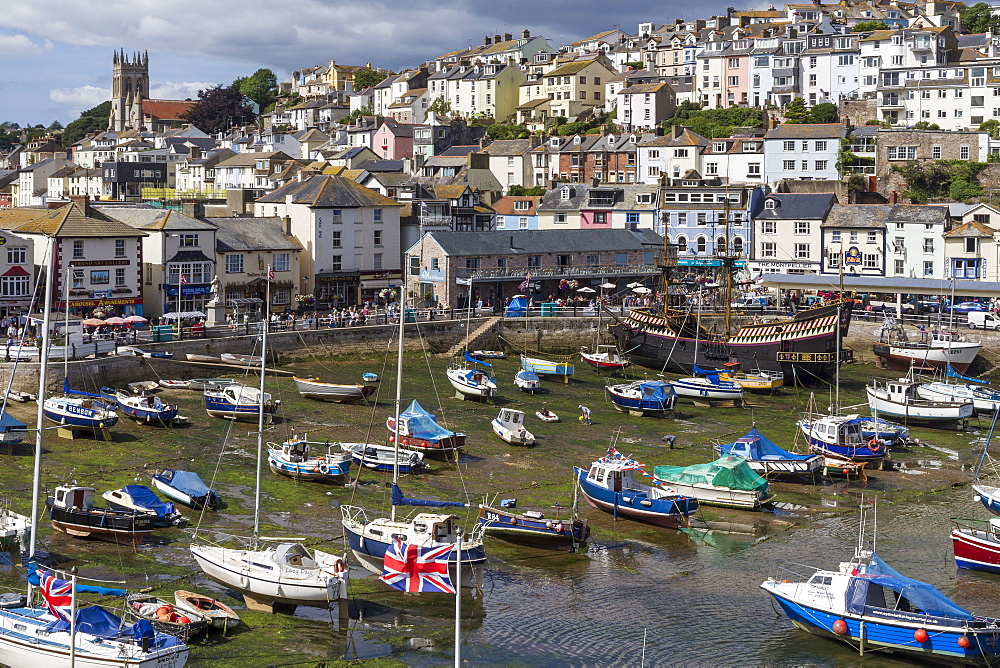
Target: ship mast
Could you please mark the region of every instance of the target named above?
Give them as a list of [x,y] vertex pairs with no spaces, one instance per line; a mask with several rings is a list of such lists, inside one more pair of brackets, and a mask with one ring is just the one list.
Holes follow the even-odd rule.
[[730,227],[730,213],[729,178],[727,172],[727,178],[725,194],[724,219],[724,247],[721,253],[715,248],[725,273],[724,290],[724,335],[728,340],[731,330],[732,277],[734,260],[731,250]]

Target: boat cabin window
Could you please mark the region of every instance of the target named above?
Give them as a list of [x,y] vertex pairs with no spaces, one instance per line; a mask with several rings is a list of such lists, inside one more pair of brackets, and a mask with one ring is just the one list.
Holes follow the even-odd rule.
[[369,532],[373,535],[379,536],[383,536],[383,532],[379,530],[375,529],[369,529]]
[[422,534],[427,532],[427,525],[422,522],[414,522],[413,527],[414,533],[418,534]]
[[819,585],[827,585],[827,586],[832,584],[832,576],[825,576],[816,574],[809,580],[810,584]]
[[434,538],[439,541],[449,535],[450,531],[450,522],[441,523],[435,524],[435,533]]
[[391,538],[405,542],[408,540],[408,536],[405,534],[397,534],[393,533],[395,534],[391,534]]
[[908,599],[891,589],[874,584],[869,584],[866,599],[866,606],[871,607],[915,613],[922,613],[923,611],[912,605]]
[[512,423],[517,424],[519,421],[519,416],[515,413],[510,414],[510,419]]

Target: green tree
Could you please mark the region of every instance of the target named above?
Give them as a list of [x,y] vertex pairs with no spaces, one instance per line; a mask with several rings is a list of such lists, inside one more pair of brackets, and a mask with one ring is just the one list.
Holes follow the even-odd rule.
[[48,127],[48,130],[53,131],[58,131],[64,129],[64,127],[58,120],[54,120]]
[[371,104],[368,104],[355,110],[338,122],[345,125],[352,125],[356,123],[358,118],[362,116],[371,116],[375,114]]
[[215,134],[236,125],[245,124],[254,120],[254,114],[251,108],[244,102],[244,94],[236,88],[218,85],[199,91],[198,96],[199,100],[186,111],[182,118],[207,134]]
[[834,123],[838,122],[838,107],[835,103],[824,102],[816,105],[811,108],[809,112],[812,123]]
[[60,137],[61,146],[69,147],[90,133],[106,130],[109,124],[111,109],[111,101],[105,101],[99,105],[82,113],[79,118],[68,124]]
[[248,77],[243,77],[236,79],[231,86],[238,90],[244,95],[259,105],[261,113],[265,113],[272,106],[277,95],[277,78],[271,69],[261,68]]
[[809,111],[806,106],[805,101],[800,97],[796,97],[786,107],[784,113],[784,122],[791,124],[803,124],[810,123],[812,119]]
[[636,70],[641,70],[645,69],[645,65],[640,61],[633,61],[624,63],[624,67],[631,67]]
[[856,33],[873,31],[878,30],[887,30],[891,28],[887,23],[881,20],[869,20],[867,21],[861,21],[855,24],[855,25],[851,31]]
[[497,124],[488,126],[486,131],[488,136],[492,139],[496,140],[519,139],[527,138],[530,134],[525,125]]
[[353,87],[355,91],[362,91],[380,83],[387,78],[388,73],[367,68],[362,68],[354,72],[353,79]]
[[665,129],[679,125],[687,127],[696,133],[706,138],[729,137],[734,127],[758,127],[762,125],[764,120],[763,112],[759,109],[734,107],[719,109],[700,110],[699,106],[685,101],[680,105],[672,118],[664,122]]
[[981,123],[978,129],[989,133],[991,137],[996,138],[1000,137],[1000,121],[991,119]]
[[906,182],[907,187],[905,193],[913,204],[925,204],[929,199],[940,198],[948,198],[966,202],[983,194],[983,189],[978,183],[978,174],[986,167],[986,163],[972,162],[960,160],[939,160],[935,161],[910,161],[893,167],[893,171],[902,175]]
[[919,121],[913,125],[913,129],[920,130],[940,130],[940,126],[935,123],[931,123],[927,121]]
[[1000,22],[992,7],[984,2],[980,2],[964,10],[961,14],[962,33],[971,34],[990,32],[996,33],[1000,26]]
[[438,114],[448,114],[451,110],[451,104],[442,95],[434,99],[427,110]]
[[542,186],[537,186],[529,188],[525,188],[524,186],[516,185],[511,185],[508,190],[507,195],[510,196],[543,196],[548,191]]

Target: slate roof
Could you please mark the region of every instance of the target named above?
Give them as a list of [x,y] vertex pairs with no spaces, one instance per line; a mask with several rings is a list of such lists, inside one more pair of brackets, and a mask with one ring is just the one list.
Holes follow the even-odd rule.
[[494,157],[507,156],[520,156],[530,150],[531,144],[529,139],[516,139],[512,140],[495,140],[482,151]]
[[992,237],[995,231],[984,224],[972,221],[958,225],[943,236],[950,238],[975,237]]
[[947,205],[924,205],[903,204],[899,205],[895,205],[886,223],[904,222],[929,224],[942,223],[947,221],[949,217],[949,210]]
[[288,251],[300,251],[304,248],[295,237],[285,235],[283,223],[280,217],[238,218],[206,218],[217,228],[216,237],[216,252],[224,252],[269,250]]
[[839,123],[821,124],[794,124],[784,123],[767,132],[764,136],[765,139],[825,139],[842,138],[846,136],[846,129],[844,125]]
[[106,217],[126,224],[136,229],[170,231],[183,231],[214,230],[214,226],[200,220],[171,209],[119,207],[106,207],[94,206],[93,208]]
[[886,229],[886,219],[890,216],[893,205],[864,205],[850,204],[846,205],[834,204],[831,208],[826,218],[821,225],[822,228],[877,229]]
[[513,233],[514,245],[512,249],[510,235],[494,232],[428,232],[447,255],[452,257],[473,256],[506,256],[532,254],[641,250],[651,245],[662,246],[662,238],[651,230],[597,229],[591,230],[520,230]]
[[377,160],[367,160],[356,167],[360,170],[366,170],[369,172],[402,172],[404,164],[402,160],[386,160],[381,159]]
[[291,196],[291,202],[313,207],[336,208],[379,207],[400,207],[399,203],[342,176],[319,175],[310,177],[301,182],[293,181],[256,200],[262,203],[286,203],[286,196]]
[[765,202],[770,199],[777,200],[778,206],[772,210],[765,207],[755,216],[755,220],[812,219],[823,219],[836,201],[836,196],[832,193],[772,193],[765,198]]

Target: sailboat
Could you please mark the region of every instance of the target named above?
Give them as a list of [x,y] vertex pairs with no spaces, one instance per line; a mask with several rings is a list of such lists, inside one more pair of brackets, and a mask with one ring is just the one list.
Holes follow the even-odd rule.
[[920,383],[916,389],[917,394],[923,399],[934,401],[971,401],[976,412],[994,412],[1000,408],[1000,391],[985,386],[991,382],[960,374],[952,365],[947,365],[945,380]]
[[466,350],[462,361],[455,361],[451,363],[446,371],[446,375],[450,383],[460,394],[474,397],[491,398],[496,392],[497,387],[493,378],[485,371],[474,366],[476,364],[491,368],[491,364],[475,359]]
[[[994,461],[989,456],[988,452],[1000,411],[996,411],[994,415],[990,429],[984,443],[983,449],[974,472],[972,486],[975,500],[979,502],[992,514],[1000,516],[1000,488],[995,481],[985,480],[981,477],[983,467],[989,457],[992,466]],[[997,473],[994,471],[994,478]]]
[[583,348],[580,353],[582,361],[594,367],[600,371],[605,369],[616,370],[624,369],[630,365],[631,361],[619,354],[616,345],[601,345],[600,340],[602,331],[603,299],[603,293],[604,285],[602,285],[601,299],[597,306],[598,320],[595,341],[595,346],[592,352],[587,352]]
[[[482,574],[486,559],[482,536],[482,526],[478,524],[467,535],[457,524],[458,516],[444,513],[419,513],[408,520],[396,520],[396,507],[400,505],[469,507],[466,503],[410,499],[404,496],[398,486],[399,473],[398,454],[393,459],[392,507],[390,517],[379,517],[370,520],[362,508],[350,505],[341,505],[343,528],[352,552],[366,569],[374,573],[382,574],[386,553],[397,538],[408,544],[426,548],[454,545],[458,548],[451,551],[448,568],[451,583],[459,583],[464,587],[479,587],[482,582]],[[406,413],[402,412],[402,381],[405,320],[401,301],[398,333],[397,376],[394,418],[390,418],[390,432],[397,423],[405,427],[391,437],[395,449],[406,444],[404,437],[411,433]]]
[[[61,667],[74,664],[82,668],[95,668],[113,665],[147,668],[181,668],[186,664],[190,649],[172,636],[159,633],[144,625],[124,626],[121,619],[98,606],[89,606],[76,611],[76,592],[88,590],[107,594],[124,595],[122,590],[76,585],[76,575],[71,576],[71,603],[69,616],[73,623],[52,613],[46,605],[36,605],[32,592],[41,583],[34,562],[38,539],[44,424],[45,417],[43,406],[39,402],[36,417],[35,456],[32,489],[32,504],[29,549],[29,586],[27,595],[18,605],[0,607],[0,664],[14,666]],[[50,333],[50,308],[54,270],[50,261],[47,266],[42,332]],[[43,345],[40,354],[38,395],[44,395],[46,388],[49,345]],[[54,244],[50,238],[47,251],[50,257]]]
[[[207,576],[243,594],[248,606],[269,611],[292,608],[298,605],[326,606],[335,601],[346,603],[345,560],[339,556],[316,550],[310,551],[300,543],[288,540],[260,537],[261,472],[264,444],[263,437],[266,412],[264,387],[266,375],[265,365],[268,325],[266,317],[262,323],[260,385],[256,395],[259,399],[258,408],[257,454],[254,505],[254,529],[247,548],[235,549],[208,544],[198,540],[197,529],[190,551],[199,566]],[[270,303],[270,280],[267,285],[268,298],[265,303]],[[266,546],[262,546],[262,541],[272,541]]]

